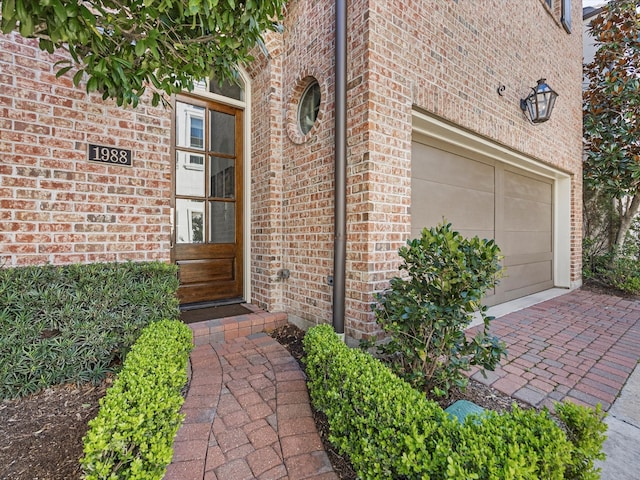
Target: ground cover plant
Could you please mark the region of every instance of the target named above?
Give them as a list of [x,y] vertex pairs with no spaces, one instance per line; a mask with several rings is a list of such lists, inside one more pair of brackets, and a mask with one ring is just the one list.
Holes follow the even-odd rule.
[[640,295],[640,218],[634,219],[626,234],[626,240],[622,246],[616,246],[613,241],[619,214],[609,198],[599,190],[585,188],[584,195],[585,208],[584,213],[583,264],[583,277],[586,283],[593,284],[612,289],[623,295]]
[[178,285],[176,267],[158,262],[144,263],[129,263],[52,266],[36,266],[0,269],[0,396],[5,399],[24,396],[56,384],[92,382],[98,384],[110,373],[117,369],[144,326],[161,318],[176,319],[179,314],[176,292]]
[[[452,386],[464,387],[468,379],[464,374],[473,364],[492,371],[506,353],[505,344],[488,332],[491,318],[486,315],[486,307],[480,303],[487,290],[494,287],[498,281],[500,270],[500,250],[493,240],[482,240],[477,237],[465,238],[448,224],[444,223],[430,229],[424,228],[419,238],[410,240],[398,252],[403,261],[399,268],[405,275],[396,277],[391,280],[389,289],[376,296],[377,303],[372,306],[378,324],[387,335],[386,341],[378,343],[366,342],[362,345],[367,348],[374,347],[395,372],[415,387],[444,396]],[[481,315],[485,328],[471,339],[464,333],[476,311]]]
[[640,260],[623,255],[613,258],[609,253],[604,255],[594,256],[583,262],[583,276],[586,282],[598,283],[602,285],[607,286],[629,295],[640,295]]

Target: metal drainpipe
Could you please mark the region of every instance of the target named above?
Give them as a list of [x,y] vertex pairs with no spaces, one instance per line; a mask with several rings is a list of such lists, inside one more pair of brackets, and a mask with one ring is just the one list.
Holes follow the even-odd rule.
[[346,0],[336,0],[335,5],[336,10],[335,17],[335,122],[335,211],[334,256],[333,314],[333,328],[344,340],[345,296],[346,244],[346,115],[346,74],[347,62],[346,58],[347,50],[346,32],[347,26],[347,9]]

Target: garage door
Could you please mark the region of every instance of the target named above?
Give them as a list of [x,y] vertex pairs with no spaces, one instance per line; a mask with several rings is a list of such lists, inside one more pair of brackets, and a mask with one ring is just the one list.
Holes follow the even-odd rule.
[[412,237],[418,237],[423,227],[433,227],[444,219],[452,224],[454,229],[466,236],[478,235],[482,238],[494,238],[503,253],[504,276],[493,293],[488,293],[486,303],[493,305],[553,287],[552,225],[553,221],[553,180],[486,158],[472,158],[463,151],[457,151],[453,146],[445,149],[423,143],[418,139],[413,141],[412,156],[412,199],[411,203]]

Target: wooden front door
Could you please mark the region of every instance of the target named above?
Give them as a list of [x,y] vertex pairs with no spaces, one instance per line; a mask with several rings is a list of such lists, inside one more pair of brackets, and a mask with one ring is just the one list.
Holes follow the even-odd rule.
[[242,110],[197,97],[182,95],[176,97],[174,104],[173,136],[172,140],[175,163],[173,171],[174,187],[174,204],[172,242],[172,259],[179,267],[180,286],[178,292],[181,303],[205,302],[243,297],[242,206],[242,131],[243,127]]

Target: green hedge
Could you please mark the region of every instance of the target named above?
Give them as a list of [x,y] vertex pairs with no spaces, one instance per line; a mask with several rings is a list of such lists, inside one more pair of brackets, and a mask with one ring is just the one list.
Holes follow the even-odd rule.
[[567,429],[575,433],[570,439],[546,411],[523,410],[516,407],[510,414],[488,413],[479,418],[471,417],[462,425],[452,419],[434,402],[396,376],[385,366],[366,352],[348,348],[326,324],[309,329],[304,340],[306,370],[313,406],[327,415],[330,428],[330,440],[342,454],[348,455],[359,478],[376,479],[402,478],[415,479],[532,479],[598,478],[593,469],[593,458],[600,458],[605,429],[602,412],[567,404],[558,406],[565,413],[564,418],[574,423]]
[[98,382],[120,365],[128,350],[138,337],[142,328],[151,322],[165,318],[176,319],[179,314],[176,292],[178,285],[176,266],[158,262],[136,263],[115,263],[59,266],[36,266],[0,269],[0,398],[14,398],[33,393],[52,385],[67,382]]
[[184,400],[180,392],[187,380],[186,368],[188,357],[192,347],[192,335],[189,327],[177,320],[164,320],[148,325],[131,349],[119,374],[114,383],[100,403],[101,407],[96,418],[90,421],[89,430],[84,440],[84,457],[80,460],[87,480],[110,479],[129,479],[150,480],[162,478],[171,459],[173,439],[183,419],[179,411]]

